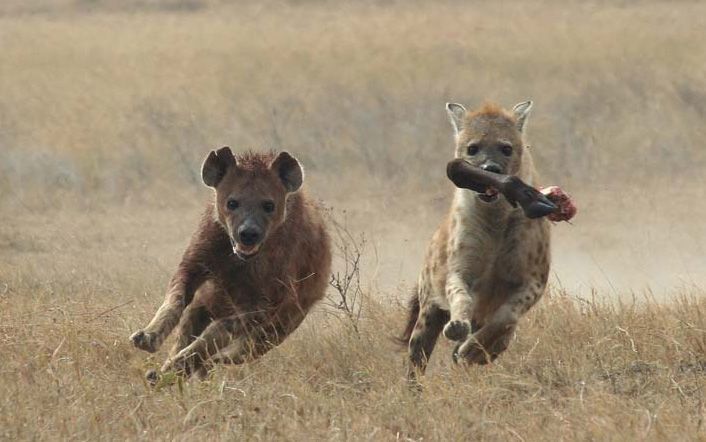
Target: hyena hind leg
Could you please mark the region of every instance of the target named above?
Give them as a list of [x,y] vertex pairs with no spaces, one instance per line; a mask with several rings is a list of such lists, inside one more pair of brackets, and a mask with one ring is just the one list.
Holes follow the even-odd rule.
[[415,380],[418,375],[423,375],[439,336],[444,326],[449,320],[450,316],[449,312],[432,303],[422,306],[419,312],[416,323],[409,341],[409,359],[408,380]]

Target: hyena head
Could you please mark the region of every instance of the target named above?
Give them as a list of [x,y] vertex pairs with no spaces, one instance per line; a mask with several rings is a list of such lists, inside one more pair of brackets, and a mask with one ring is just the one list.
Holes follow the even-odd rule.
[[[486,104],[478,110],[470,112],[461,104],[453,103],[447,103],[446,108],[455,133],[456,149],[455,154],[456,158],[462,158],[474,165],[496,173],[516,175],[520,172],[524,149],[523,135],[527,119],[532,106],[532,101],[525,101],[514,106],[511,112],[504,109],[494,104]],[[478,195],[483,202],[494,202],[498,197],[497,192]]]
[[247,154],[235,157],[228,146],[218,150],[210,152],[202,165],[202,178],[204,183],[215,190],[215,216],[228,234],[235,254],[244,261],[255,256],[273,231],[284,222],[286,215],[286,199],[289,194],[297,191],[303,183],[303,169],[297,160],[287,152],[282,152],[277,155]]

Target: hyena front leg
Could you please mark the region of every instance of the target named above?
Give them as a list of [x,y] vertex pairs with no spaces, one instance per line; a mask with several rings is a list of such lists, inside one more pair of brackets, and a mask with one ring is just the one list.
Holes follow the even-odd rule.
[[211,357],[208,361],[209,365],[220,363],[227,364],[241,364],[258,358],[279,344],[300,325],[306,315],[306,311],[302,309],[291,309],[286,311],[285,318],[281,317],[272,322],[245,329],[238,330],[234,335],[230,344]]
[[411,381],[415,380],[418,375],[423,375],[430,357],[436,344],[439,335],[449,319],[449,315],[448,311],[442,309],[436,304],[431,301],[427,301],[421,305],[415,326],[409,341],[409,365],[407,377]]
[[[213,320],[207,308],[203,304],[191,303],[184,311],[177,327],[177,332],[176,341],[170,352],[170,358],[174,357],[182,350],[191,344],[204,330]],[[149,383],[155,384],[159,378],[158,371],[151,369],[144,374]],[[199,378],[203,379],[207,374],[203,367],[195,365],[192,368],[199,374]]]
[[[458,363],[459,361],[459,351],[462,346],[464,343],[464,341],[458,341],[455,345],[453,350],[452,353],[452,359],[454,363]],[[471,320],[471,334],[475,333],[481,328],[479,324],[474,320]]]
[[465,341],[472,328],[471,320],[473,304],[473,299],[469,293],[469,290],[460,273],[455,271],[449,273],[445,287],[446,295],[450,310],[450,319],[443,329],[444,336],[448,339],[454,341]]
[[228,317],[211,322],[201,334],[190,344],[166,362],[161,369],[164,372],[171,371],[188,376],[203,367],[218,363],[230,363],[239,364],[259,357],[283,341],[293,329],[301,323],[305,316],[304,312],[295,314],[296,317],[288,317],[284,322],[246,321],[239,315]]
[[[161,369],[162,373],[172,371],[179,375],[195,377],[202,380],[206,378],[210,369],[217,364],[242,364],[257,359],[279,344],[287,335],[286,331],[272,327],[257,327],[249,330],[242,329],[231,332],[226,338],[221,341],[225,346],[215,351],[216,345],[211,349],[198,348],[198,344],[184,349],[174,357],[165,362]],[[153,375],[148,374],[148,381],[151,375],[155,380],[157,376],[155,372]]]
[[179,374],[189,375],[203,365],[210,357],[229,345],[238,331],[243,329],[241,318],[234,316],[216,320],[210,323],[199,336],[194,339],[190,344],[180,350],[177,354],[170,357],[162,366],[161,371],[166,372],[173,371]]
[[230,344],[221,350],[209,359],[207,364],[211,365],[220,363],[225,364],[240,364],[257,359],[282,342],[288,334],[286,330],[275,327],[260,327],[238,335],[233,338]]
[[188,346],[200,335],[213,320],[207,308],[203,305],[195,302],[191,304],[185,309],[177,328],[177,332],[176,341],[170,353],[170,357],[174,357],[182,350]]
[[143,329],[132,334],[130,338],[136,347],[151,353],[156,352],[167,337],[178,323],[185,308],[192,300],[196,290],[203,281],[203,274],[190,272],[185,268],[181,268],[171,280],[163,303],[149,324]]
[[525,313],[534,305],[544,292],[544,284],[531,284],[512,295],[508,300],[495,311],[482,327],[465,342],[461,346],[458,351],[459,357],[471,363],[485,364],[494,360],[501,353],[506,350],[520,318]]

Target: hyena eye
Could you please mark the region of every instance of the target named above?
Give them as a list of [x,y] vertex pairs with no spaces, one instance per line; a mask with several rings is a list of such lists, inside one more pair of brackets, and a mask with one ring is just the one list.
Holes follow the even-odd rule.
[[513,151],[513,149],[511,145],[503,145],[501,148],[501,152],[506,156],[511,156]]
[[479,150],[479,146],[475,144],[472,144],[468,146],[468,154],[471,156],[473,156],[477,154]]
[[226,205],[228,210],[232,211],[236,210],[239,206],[240,205],[238,201],[234,199],[230,199],[232,200],[228,200]]
[[264,201],[262,205],[263,208],[266,213],[270,213],[274,212],[275,208],[275,204],[271,201]]

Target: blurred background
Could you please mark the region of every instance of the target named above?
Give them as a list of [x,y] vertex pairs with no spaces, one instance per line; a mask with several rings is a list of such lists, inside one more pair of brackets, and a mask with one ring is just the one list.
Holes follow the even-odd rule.
[[445,176],[445,164],[453,155],[452,132],[443,105],[452,100],[473,108],[490,99],[508,107],[527,99],[536,101],[528,126],[528,139],[545,184],[559,184],[576,198],[580,213],[573,223],[554,226],[554,285],[583,297],[597,291],[614,297],[651,295],[659,299],[706,284],[706,203],[703,198],[706,181],[706,40],[706,3],[645,1],[594,2],[564,1],[338,1],[298,0],[270,2],[187,0],[6,0],[0,3],[0,258],[0,283],[85,284],[98,292],[148,293],[155,302],[211,194],[200,182],[200,163],[209,150],[228,144],[237,150],[287,149],[305,164],[309,193],[326,204],[357,235],[365,236],[368,283],[384,292],[404,291],[415,282],[428,240],[447,209],[453,188]]

